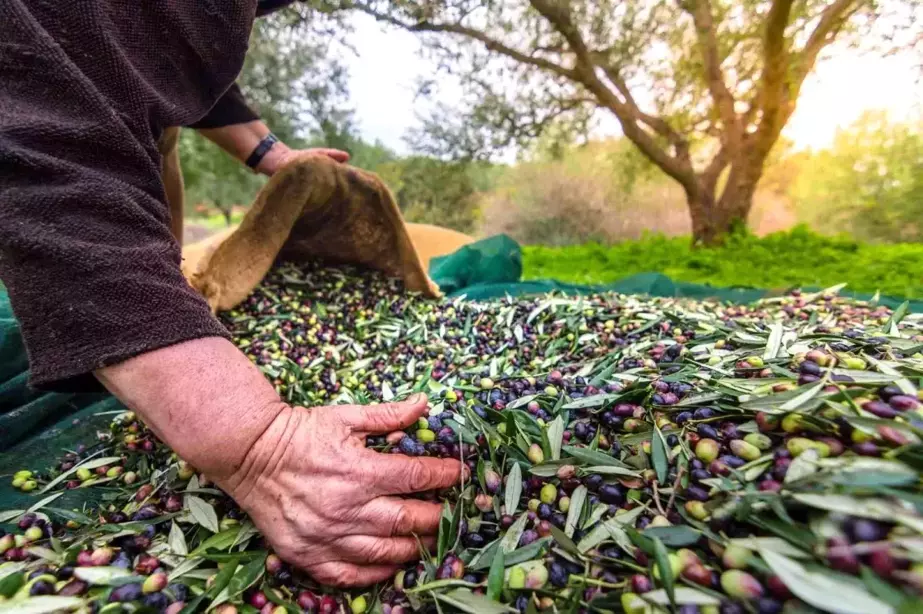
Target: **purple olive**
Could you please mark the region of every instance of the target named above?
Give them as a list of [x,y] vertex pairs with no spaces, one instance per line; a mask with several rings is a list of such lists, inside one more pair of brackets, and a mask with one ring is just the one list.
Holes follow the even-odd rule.
[[610,504],[621,505],[625,500],[625,495],[624,491],[620,486],[612,484],[605,484],[599,488],[599,497],[602,502]]
[[888,419],[893,418],[899,414],[899,412],[888,404],[880,401],[869,401],[862,404],[862,409],[869,412],[878,417]]
[[888,401],[889,405],[894,409],[900,412],[914,410],[920,407],[920,402],[914,397],[902,394],[893,396]]
[[109,597],[109,602],[131,602],[139,600],[143,596],[141,583],[132,583],[123,585],[112,590]]

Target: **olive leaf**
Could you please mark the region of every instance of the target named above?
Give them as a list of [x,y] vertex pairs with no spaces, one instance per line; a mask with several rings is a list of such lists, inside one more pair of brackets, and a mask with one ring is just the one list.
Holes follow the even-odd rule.
[[774,323],[769,326],[770,332],[762,358],[765,360],[771,360],[777,357],[781,348],[782,343],[783,329],[782,325],[778,323]]
[[188,553],[188,548],[184,533],[174,521],[171,525],[168,541],[169,546],[172,553],[181,556],[186,556]]
[[655,427],[652,439],[652,459],[658,482],[662,484],[666,481],[668,469],[668,458],[664,438],[659,428]]
[[601,407],[608,403],[613,402],[621,398],[622,394],[600,394],[586,397],[572,401],[563,405],[562,409],[568,410],[573,409],[581,409]]
[[652,537],[653,550],[655,563],[659,571],[661,582],[669,600],[669,604],[675,607],[675,598],[674,583],[672,567],[666,547],[662,541],[656,537]]
[[[673,602],[679,605],[715,606],[720,605],[721,601],[714,596],[699,590],[688,587],[676,587],[674,591]],[[628,606],[633,609],[638,608],[642,608],[647,604],[654,604],[660,606],[669,606],[671,603],[671,597],[665,589],[659,589],[635,596]]]
[[551,525],[550,529],[553,538],[565,551],[576,556],[580,556],[581,554],[573,540],[556,526]]
[[588,493],[586,486],[580,485],[572,493],[570,499],[570,504],[565,524],[565,528],[564,532],[568,538],[573,537],[577,524],[581,516]]
[[68,478],[80,469],[85,469],[89,470],[108,465],[121,462],[121,457],[115,456],[110,457],[94,458],[90,457],[81,463],[76,465],[52,480],[41,489],[37,494],[44,494]]
[[863,582],[871,594],[895,608],[899,608],[904,603],[908,601],[907,595],[879,577],[867,567],[863,566],[860,571],[860,576]]
[[26,552],[30,555],[47,561],[56,565],[64,565],[64,557],[60,554],[49,548],[38,546],[32,546],[27,548],[26,547]]
[[701,532],[684,525],[676,525],[678,526],[655,527],[646,529],[641,533],[646,537],[659,539],[663,544],[673,547],[681,547],[695,544],[701,537]]
[[625,532],[623,527],[628,526],[633,526],[635,520],[647,509],[643,506],[638,506],[626,512],[612,517],[601,523],[594,526],[586,536],[578,542],[578,549],[582,554],[597,546],[610,537],[619,543]]
[[60,493],[56,493],[42,499],[31,506],[26,510],[26,514],[32,512],[32,513],[36,512],[40,510],[50,503],[61,497],[65,493],[61,492]]
[[214,533],[218,533],[220,529],[216,513],[213,506],[207,503],[202,499],[193,495],[186,495],[185,500],[185,504],[187,508],[196,522],[210,531]]
[[898,337],[899,333],[896,326],[901,322],[906,315],[909,309],[909,301],[904,301],[898,308],[893,311],[890,317],[883,327],[891,335]]
[[13,509],[15,510],[10,510],[0,513],[0,524],[4,524],[16,519],[26,513],[26,510],[22,509]]
[[108,586],[124,584],[126,579],[128,579],[133,582],[137,582],[141,579],[132,575],[131,571],[118,567],[78,567],[74,569],[74,576],[78,579],[94,585],[104,585]]
[[506,513],[511,515],[515,513],[517,509],[522,492],[522,471],[519,463],[514,463],[507,477],[504,494],[504,502]]
[[551,454],[551,459],[556,461],[561,458],[561,452],[565,427],[564,421],[562,416],[558,415],[551,423],[548,428],[548,437]]
[[[504,554],[504,565],[508,567],[519,563],[534,559],[542,553],[552,540],[549,536],[538,540],[528,545]],[[496,555],[502,551],[500,541],[502,540],[496,540],[482,550],[472,561],[469,568],[475,571],[479,571],[487,569],[491,566]]]
[[27,566],[23,563],[6,563],[0,571],[0,596],[7,598],[11,597],[25,584],[26,578],[23,571]]
[[563,447],[563,452],[569,456],[584,464],[597,465],[606,465],[620,467],[626,467],[626,465],[608,454],[586,448],[582,448],[568,445]]
[[617,475],[636,478],[641,477],[641,472],[621,466],[609,465],[602,465],[600,466],[595,466],[581,467],[579,473],[582,475],[600,474],[607,475]]
[[768,536],[763,537],[753,537],[735,538],[728,540],[728,545],[734,545],[754,551],[763,550],[768,550],[774,552],[793,558],[810,558],[811,554],[797,548],[787,541],[778,537]]
[[529,474],[539,477],[550,477],[555,476],[560,467],[569,463],[571,461],[563,460],[556,461],[547,461],[541,464],[528,467]]
[[83,605],[83,600],[79,597],[73,597],[53,595],[31,597],[24,600],[5,603],[2,609],[4,614],[50,614],[56,612],[70,611],[79,608]]
[[784,411],[793,411],[798,409],[805,405],[819,394],[826,385],[826,377],[818,381],[799,389],[801,393],[779,406],[779,410]]
[[803,452],[792,461],[784,477],[784,483],[789,484],[805,478],[817,472],[818,468],[819,452],[814,449],[808,449]]
[[839,614],[893,614],[896,610],[891,606],[858,587],[851,581],[839,577],[828,571],[813,571],[791,559],[771,550],[762,549],[758,551],[766,563],[792,593],[807,603],[822,610],[828,610],[834,603]]
[[540,395],[534,394],[522,396],[510,402],[506,407],[508,409],[514,409],[522,407],[528,405],[532,400],[536,399]]
[[499,601],[504,584],[504,571],[505,567],[504,560],[504,553],[502,549],[498,549],[491,563],[488,576],[486,593],[487,597],[495,601]]
[[442,601],[467,614],[500,614],[515,613],[516,610],[496,602],[483,595],[477,594],[466,588],[457,588],[445,594],[434,593],[434,597],[438,600]]
[[262,576],[265,570],[266,554],[261,555],[240,568],[230,581],[227,588],[229,600],[232,600],[256,583]]
[[507,531],[500,543],[500,549],[507,553],[512,552],[518,544],[529,518],[527,513],[523,513],[513,524]]

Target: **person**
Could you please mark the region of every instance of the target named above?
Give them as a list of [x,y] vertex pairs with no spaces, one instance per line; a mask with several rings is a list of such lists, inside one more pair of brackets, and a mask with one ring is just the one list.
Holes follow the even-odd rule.
[[141,416],[161,439],[240,503],[280,556],[321,582],[338,585],[369,584],[386,579],[418,554],[417,536],[430,545],[438,526],[440,506],[401,495],[451,486],[461,480],[462,464],[452,460],[379,454],[364,448],[364,436],[408,427],[427,411],[425,396],[383,405],[304,408],[285,405],[255,366],[231,342],[226,331],[180,273],[180,245],[172,233],[157,143],[166,130],[199,122],[232,85],[241,68],[257,7],[255,0],[196,0],[57,2],[0,0],[0,274],[20,323],[30,359],[31,384],[44,390],[85,391],[104,387]]

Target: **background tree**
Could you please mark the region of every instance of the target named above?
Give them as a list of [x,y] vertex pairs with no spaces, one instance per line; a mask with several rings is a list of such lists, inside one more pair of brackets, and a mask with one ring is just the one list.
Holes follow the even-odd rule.
[[[352,111],[348,103],[347,73],[337,54],[343,48],[342,41],[349,31],[343,15],[326,14],[306,4],[299,3],[255,22],[244,67],[237,81],[250,105],[282,140],[294,148],[319,144],[334,147],[343,146],[353,134]],[[233,206],[249,204],[266,179],[255,174],[194,131],[183,130],[180,142],[180,154],[185,179],[188,205],[194,207],[204,204],[217,208],[230,225]]]
[[460,108],[442,106],[417,135],[423,150],[437,154],[479,155],[532,139],[551,126],[569,126],[573,134],[581,134],[601,109],[618,122],[623,133],[645,156],[683,187],[696,242],[717,243],[735,224],[746,222],[766,160],[795,107],[804,80],[813,70],[823,51],[838,38],[845,42],[876,37],[889,44],[894,38],[888,28],[918,27],[916,0],[874,2],[870,0],[443,0],[343,0],[342,7],[362,10],[377,19],[422,34],[445,68],[459,76],[466,93]]
[[884,112],[867,112],[848,128],[838,132],[831,148],[805,156],[791,188],[792,197],[802,219],[820,232],[837,233],[848,231],[851,236],[864,241],[920,241],[923,237],[923,121],[893,122]]

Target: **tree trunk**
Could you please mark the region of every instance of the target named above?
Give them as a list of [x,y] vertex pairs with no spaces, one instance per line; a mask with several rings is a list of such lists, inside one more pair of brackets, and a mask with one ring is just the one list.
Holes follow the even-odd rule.
[[753,199],[762,169],[761,163],[756,169],[750,163],[732,167],[721,195],[717,199],[713,191],[703,189],[694,192],[686,191],[692,224],[694,245],[711,246],[721,245],[726,235],[739,225],[745,227],[753,203]]
[[226,206],[219,204],[217,204],[218,209],[222,214],[225,219],[226,224],[229,228],[232,224],[232,206]]

